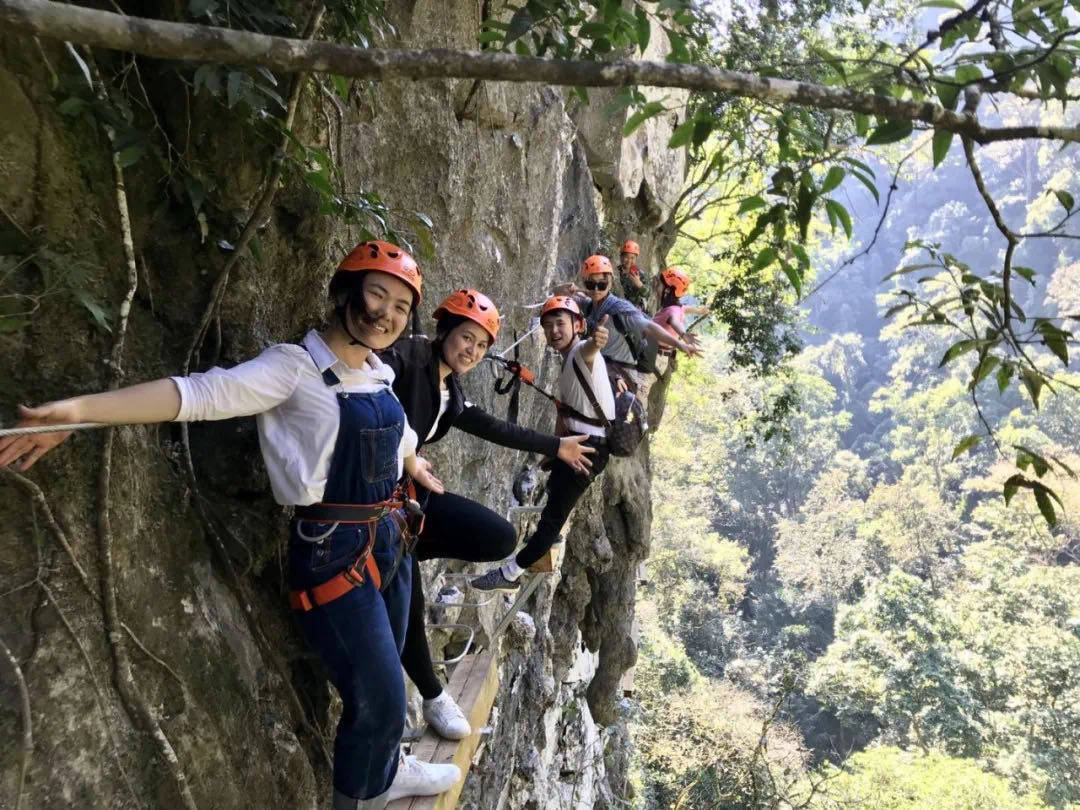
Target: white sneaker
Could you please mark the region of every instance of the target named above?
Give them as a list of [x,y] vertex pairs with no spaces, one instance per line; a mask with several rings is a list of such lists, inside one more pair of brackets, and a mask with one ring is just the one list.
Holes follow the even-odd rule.
[[423,701],[422,712],[425,719],[439,736],[449,740],[463,740],[471,734],[471,727],[461,710],[452,697],[444,689],[437,698]]
[[403,755],[394,779],[387,793],[387,802],[392,802],[402,797],[436,795],[446,791],[458,781],[461,775],[458,766],[451,764],[439,764],[422,762],[412,755]]

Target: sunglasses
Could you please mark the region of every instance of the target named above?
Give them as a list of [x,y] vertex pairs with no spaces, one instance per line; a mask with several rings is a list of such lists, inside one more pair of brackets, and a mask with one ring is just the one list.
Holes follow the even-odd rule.
[[585,289],[592,291],[597,291],[607,289],[610,281],[606,280],[594,281],[586,280],[583,282]]

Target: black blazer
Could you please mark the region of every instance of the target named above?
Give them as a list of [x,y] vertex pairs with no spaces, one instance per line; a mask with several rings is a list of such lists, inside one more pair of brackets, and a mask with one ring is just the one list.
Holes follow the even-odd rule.
[[424,337],[415,336],[401,339],[379,355],[381,359],[395,371],[393,390],[402,404],[410,425],[418,435],[418,450],[424,443],[439,441],[453,426],[501,446],[553,457],[558,453],[560,438],[523,427],[495,417],[465,400],[457,374],[452,374],[445,380],[450,394],[448,406],[430,440],[427,439],[441,404],[439,377],[439,359],[434,342]]

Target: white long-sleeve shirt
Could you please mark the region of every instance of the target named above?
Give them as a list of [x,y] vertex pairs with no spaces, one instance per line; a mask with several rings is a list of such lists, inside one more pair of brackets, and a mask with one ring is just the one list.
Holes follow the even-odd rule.
[[[364,368],[352,368],[339,360],[314,329],[303,338],[303,345],[275,344],[251,360],[228,369],[215,368],[185,377],[172,377],[180,392],[181,406],[175,421],[215,420],[256,414],[261,451],[268,471],[275,500],[282,505],[306,505],[322,501],[339,426],[339,408],[336,395],[339,388],[325,385],[321,372],[331,368],[341,381],[340,390],[350,393],[373,393],[383,389],[391,390],[395,372],[370,352]],[[401,477],[404,458],[415,452],[418,438],[406,420],[398,451],[397,472]]]

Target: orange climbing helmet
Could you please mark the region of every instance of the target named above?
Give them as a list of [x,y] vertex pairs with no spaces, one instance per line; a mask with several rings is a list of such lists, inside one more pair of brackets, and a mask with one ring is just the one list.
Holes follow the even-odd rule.
[[577,332],[584,332],[585,322],[584,317],[575,299],[569,296],[551,296],[544,304],[540,313],[541,322],[545,315],[551,312],[562,311],[569,312],[577,324]]
[[439,320],[449,314],[460,315],[476,323],[488,333],[493,343],[496,339],[500,324],[500,317],[497,309],[493,302],[487,296],[475,289],[461,289],[454,292],[443,301],[433,313],[433,318]]
[[691,277],[684,271],[675,267],[670,267],[663,270],[660,275],[663,282],[667,285],[673,288],[675,295],[679,297],[683,296],[689,289],[691,282]]
[[613,268],[610,259],[605,256],[597,254],[591,256],[584,261],[582,273],[586,277],[606,273],[613,274]]
[[345,257],[337,268],[338,272],[378,271],[396,277],[408,286],[414,294],[413,308],[421,302],[422,274],[416,262],[411,255],[398,246],[382,240],[373,240],[360,243]]
[[627,240],[623,245],[620,252],[624,254],[631,254],[635,256],[640,255],[640,249],[638,243],[632,240]]

